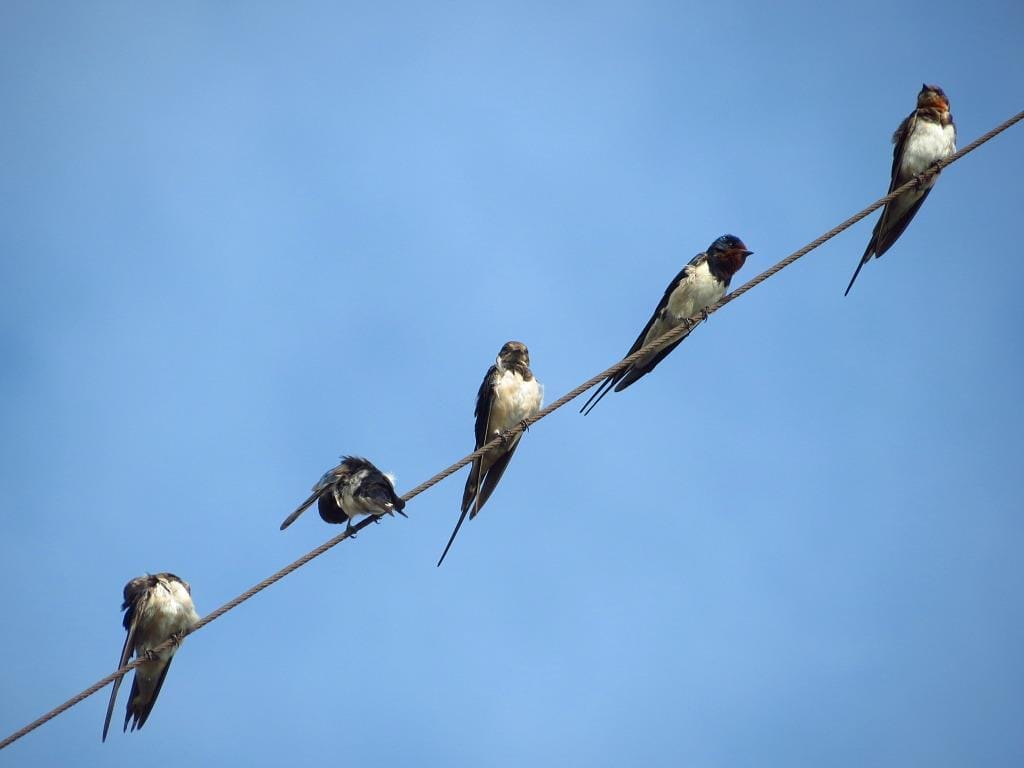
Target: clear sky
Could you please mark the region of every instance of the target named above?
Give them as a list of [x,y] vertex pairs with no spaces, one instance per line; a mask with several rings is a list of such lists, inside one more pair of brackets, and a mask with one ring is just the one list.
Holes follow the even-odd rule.
[[[122,643],[120,591],[130,577],[169,569],[190,581],[202,615],[338,532],[310,513],[282,534],[277,525],[341,453],[365,454],[409,489],[473,449],[473,402],[481,378],[505,340],[525,341],[549,402],[624,354],[681,265],[727,231],[755,250],[736,286],[886,192],[893,133],[925,80],[948,93],[963,145],[1024,107],[1024,7],[1018,2],[698,3],[6,3],[0,4],[0,399],[2,471],[0,739],[114,669]],[[124,687],[107,744],[100,744],[106,690],[0,753],[2,766],[367,765],[482,766],[1020,765],[1024,760],[1024,507],[1020,499],[1024,419],[1023,266],[1014,228],[1021,223],[1024,127],[1019,126],[947,170],[901,241],[842,294],[876,219],[865,221],[711,318],[652,374],[583,418],[568,407],[532,428],[483,514],[465,525],[443,569],[433,567],[457,517],[466,470],[409,503],[410,520],[389,519],[309,565],[186,641],[145,729],[123,736]]]

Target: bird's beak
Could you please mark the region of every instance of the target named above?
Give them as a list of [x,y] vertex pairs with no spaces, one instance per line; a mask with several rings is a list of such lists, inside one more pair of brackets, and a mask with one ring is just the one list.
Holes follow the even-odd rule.
[[753,254],[753,252],[749,250],[745,250],[741,252],[744,257],[747,257]]

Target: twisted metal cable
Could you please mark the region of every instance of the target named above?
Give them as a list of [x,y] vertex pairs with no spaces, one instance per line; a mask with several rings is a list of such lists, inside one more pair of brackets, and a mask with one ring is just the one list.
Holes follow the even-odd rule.
[[[677,326],[652,342],[581,384],[501,436],[497,437],[406,493],[402,498],[407,502],[445,479],[501,443],[522,432],[604,380],[626,369],[655,350],[666,346],[683,337],[706,316],[702,312]],[[708,316],[860,221],[901,194],[935,176],[943,169],[1024,119],[1023,110],[947,158],[938,161],[920,174],[732,291],[706,310]],[[270,586],[380,519],[370,516],[309,552],[208,614],[183,634],[182,638],[194,633]],[[57,707],[0,741],[1,750],[71,708],[146,661],[145,657],[137,658],[98,681]],[[167,650],[177,641],[169,639],[151,650],[156,654]]]

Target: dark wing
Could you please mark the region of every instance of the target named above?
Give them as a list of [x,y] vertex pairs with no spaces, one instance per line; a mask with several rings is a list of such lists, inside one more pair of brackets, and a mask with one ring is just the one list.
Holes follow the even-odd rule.
[[[888,218],[893,200],[885,205],[872,233],[872,236],[843,296],[848,295],[862,268],[874,256],[881,256],[898,238],[906,228],[927,195],[927,190],[918,202],[909,209],[908,215],[894,226],[889,225]],[[890,184],[887,194],[906,182],[900,171],[904,152],[907,140],[916,126],[917,114],[916,109],[902,121],[892,137],[894,145]]]
[[134,678],[126,713],[123,731],[127,729],[131,720],[131,730],[141,729],[147,720],[153,708],[161,690],[173,657],[163,662],[156,662],[163,665],[160,674],[153,688],[146,696],[140,695],[140,679],[138,673]]
[[917,111],[915,110],[903,120],[893,135],[892,140],[894,145],[890,187],[887,192],[890,192],[907,181],[900,173],[903,155],[908,137],[913,133],[917,120]]
[[485,474],[482,487],[469,514],[470,519],[474,519],[491,495],[507,467],[519,443],[520,433],[506,451],[489,466]]
[[391,505],[392,510],[404,516],[403,510],[405,505],[404,501],[397,495],[391,482],[385,475],[374,468],[372,472],[361,482],[355,492],[358,497],[368,504],[378,509],[387,509],[387,504]]
[[[879,257],[892,247],[906,229],[919,210],[925,200],[930,193],[930,188],[923,191],[918,199],[895,220],[887,220],[888,210],[884,212],[879,224],[884,221],[887,225],[884,230],[874,233],[873,240],[873,249],[876,257]],[[903,197],[912,193],[908,192],[900,197]]]
[[[125,666],[129,661],[133,652],[138,618],[141,613],[141,603],[149,592],[143,587],[140,592],[134,585],[138,582],[144,581],[145,577],[128,582],[124,590],[126,611],[123,623],[127,632],[119,663],[118,668]],[[106,739],[113,710],[119,689],[123,679],[123,675],[114,681],[105,717],[102,735],[102,742]]]
[[[475,408],[475,450],[479,449],[490,440],[490,418],[494,395],[495,381],[498,374],[497,366],[490,366],[479,388]],[[489,467],[484,467],[486,456],[475,459],[465,487],[461,510],[464,515],[469,508],[470,504],[477,496],[481,480],[489,471]]]
[[403,511],[405,506],[405,502],[397,493],[391,478],[383,473],[377,472],[368,485],[367,494],[378,502],[381,506],[386,507],[389,502],[394,511],[403,516],[406,516]]
[[405,503],[397,494],[390,479],[371,462],[365,458],[346,456],[344,461],[353,476],[362,470],[366,470],[368,474],[355,491],[358,495],[367,499],[381,503],[390,502],[399,514],[404,509]]
[[494,388],[494,378],[497,373],[497,365],[492,365],[487,371],[478,391],[474,413],[475,417],[475,437],[476,441],[474,450],[480,448],[487,440],[488,425]]
[[[903,195],[885,205],[881,215],[873,231],[872,238],[864,257],[862,263],[870,259],[872,254],[877,258],[891,247],[906,228],[930,190],[926,190],[919,200],[904,212],[899,220],[893,221],[892,216],[896,214],[897,203],[906,200]],[[893,136],[894,148],[889,193],[909,180],[902,172],[901,168],[904,153],[909,136],[913,133],[918,119],[916,111],[903,120]]]
[[[681,339],[658,353],[654,359],[638,369],[635,364],[606,379],[584,404],[580,411],[586,415],[613,389],[620,391],[650,371],[683,340]],[[667,287],[662,298],[646,324],[624,357],[634,354],[652,339],[646,339],[647,335],[662,312],[667,308],[671,295],[681,280],[685,278],[691,270],[708,259],[706,253],[699,253],[673,278]],[[627,379],[627,383],[619,384]]]
[[[497,366],[490,366],[479,388],[475,406],[475,443],[474,450],[477,450],[488,441],[490,415],[494,391],[494,380],[497,375]],[[467,511],[472,500],[476,496],[482,476],[487,471],[482,468],[483,457],[479,457],[472,462],[472,468],[466,483],[461,509],[463,513]]]
[[[475,450],[479,449],[487,440],[492,399],[494,389],[493,380],[497,372],[497,365],[492,365],[485,375],[478,391],[475,408]],[[482,466],[484,457],[477,457],[472,463],[470,472],[465,487],[460,516],[445,548],[437,564],[440,567],[455,539],[467,515],[470,506],[478,491],[483,473]]]

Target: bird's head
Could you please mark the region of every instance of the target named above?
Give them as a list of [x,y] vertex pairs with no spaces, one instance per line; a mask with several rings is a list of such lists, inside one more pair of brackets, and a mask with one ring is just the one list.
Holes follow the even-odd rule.
[[923,84],[917,98],[917,104],[918,108],[933,108],[944,112],[949,111],[949,101],[944,92],[939,86],[933,85]]
[[499,352],[496,362],[499,368],[509,369],[520,368],[528,368],[530,363],[529,354],[526,345],[518,341],[510,341],[505,343]]
[[726,234],[716,239],[709,247],[706,252],[709,259],[714,262],[716,266],[731,275],[738,271],[744,265],[746,257],[753,254],[738,237]]

